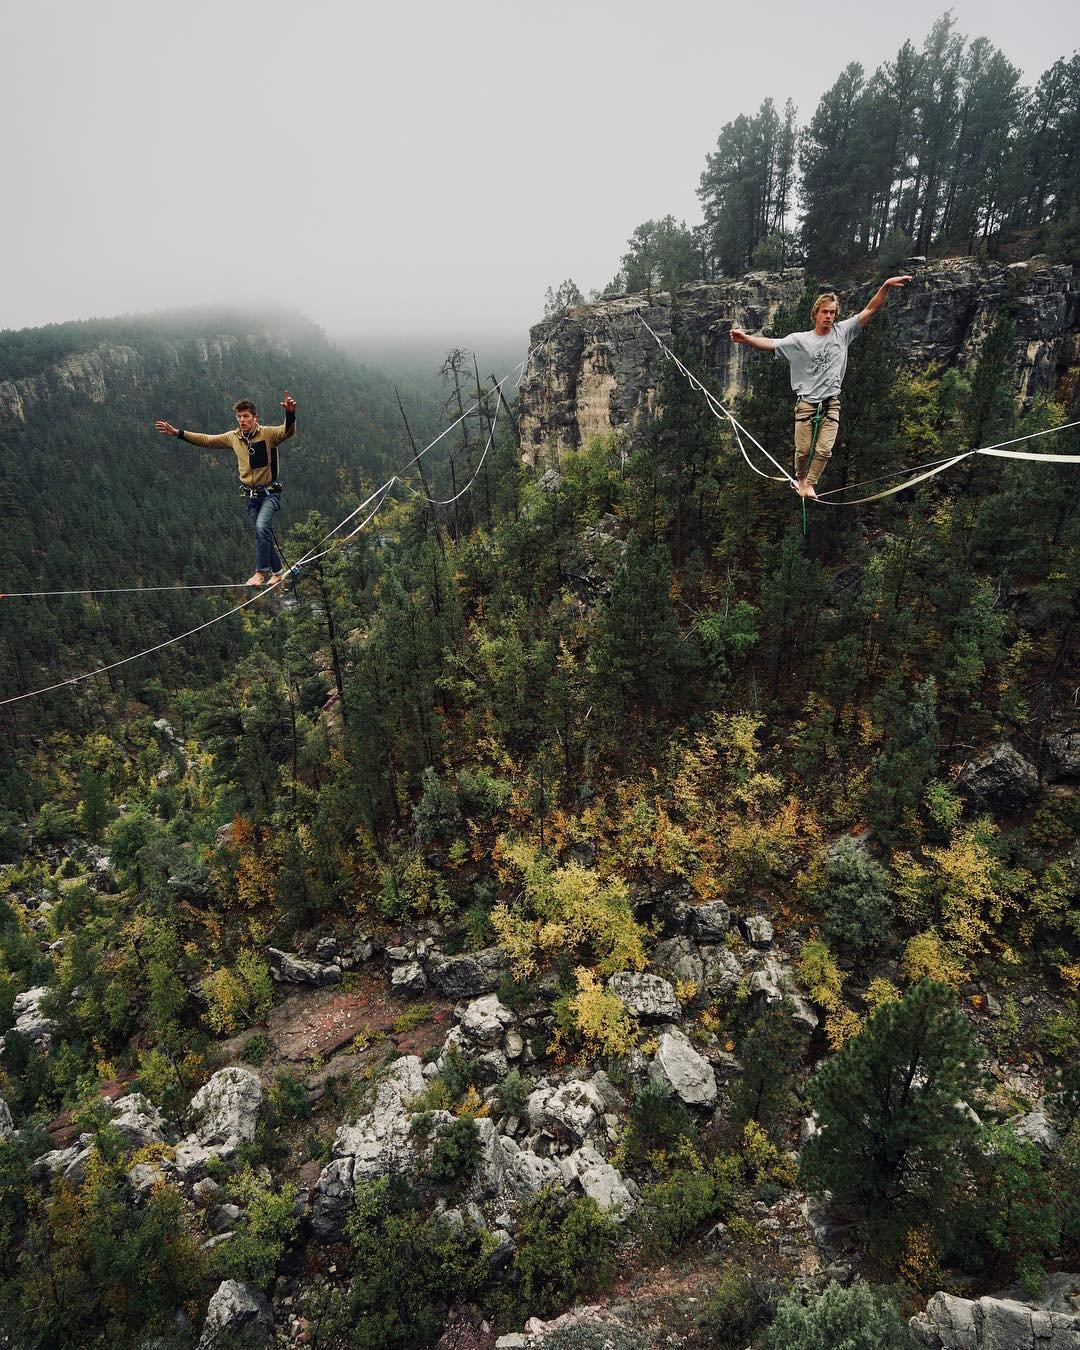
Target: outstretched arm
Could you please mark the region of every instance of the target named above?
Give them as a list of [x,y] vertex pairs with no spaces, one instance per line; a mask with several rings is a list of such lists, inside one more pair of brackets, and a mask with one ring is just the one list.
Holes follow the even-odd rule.
[[284,431],[281,440],[287,439],[295,433],[295,425],[297,402],[285,389],[281,405],[285,411]]
[[173,436],[194,445],[204,448],[231,448],[231,443],[227,433],[212,435],[196,433],[177,428],[167,421],[163,420],[157,420],[154,426],[159,434]]
[[891,290],[899,288],[912,280],[912,275],[903,275],[889,278],[882,285],[866,306],[858,315],[859,327],[863,329],[884,305]]
[[739,327],[733,325],[730,331],[731,340],[737,344],[748,345],[758,350],[770,352],[775,350],[776,340],[758,335],[749,334]]

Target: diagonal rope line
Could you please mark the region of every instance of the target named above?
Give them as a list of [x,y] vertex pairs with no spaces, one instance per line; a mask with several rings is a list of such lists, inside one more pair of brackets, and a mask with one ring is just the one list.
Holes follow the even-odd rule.
[[[793,484],[795,479],[785,467],[777,461],[735,417],[730,411],[685,365],[669,346],[658,336],[639,311],[634,311],[635,315],[665,353],[688,380],[693,388],[704,394],[714,416],[719,422],[721,413],[731,425],[744,460],[755,473],[772,481],[785,481]],[[765,473],[754,465],[743,445],[740,432],[745,435],[780,472],[781,478]]]

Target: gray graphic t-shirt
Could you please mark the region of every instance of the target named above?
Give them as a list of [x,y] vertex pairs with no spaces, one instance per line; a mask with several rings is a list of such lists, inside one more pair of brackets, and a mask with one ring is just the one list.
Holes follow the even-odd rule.
[[809,401],[816,402],[838,396],[846,372],[848,347],[860,331],[858,316],[835,323],[831,333],[819,336],[814,331],[796,332],[776,341],[775,356],[783,356],[790,363],[791,388],[801,397]]

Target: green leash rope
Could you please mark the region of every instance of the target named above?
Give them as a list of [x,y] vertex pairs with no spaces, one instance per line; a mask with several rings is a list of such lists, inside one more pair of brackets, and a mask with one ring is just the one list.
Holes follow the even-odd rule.
[[[812,440],[804,477],[808,476],[815,454],[817,441],[821,425],[824,419],[824,415],[822,411],[823,403],[819,402],[812,419]],[[807,532],[807,512],[805,503],[806,498],[802,497],[802,506],[803,530],[805,536]]]

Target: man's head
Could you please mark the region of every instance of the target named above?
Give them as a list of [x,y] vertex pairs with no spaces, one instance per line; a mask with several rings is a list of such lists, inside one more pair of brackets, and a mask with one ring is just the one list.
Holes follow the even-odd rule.
[[812,308],[811,315],[815,332],[819,334],[830,332],[836,320],[838,312],[838,298],[834,292],[826,292],[818,296]]
[[257,426],[256,406],[251,400],[241,399],[234,404],[234,411],[239,430],[243,433],[249,433]]

